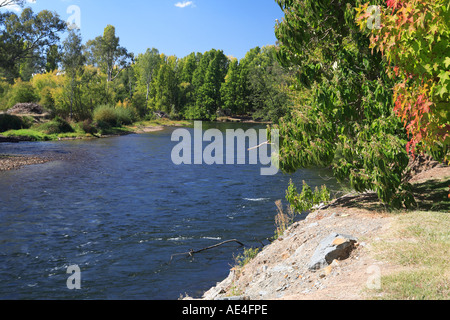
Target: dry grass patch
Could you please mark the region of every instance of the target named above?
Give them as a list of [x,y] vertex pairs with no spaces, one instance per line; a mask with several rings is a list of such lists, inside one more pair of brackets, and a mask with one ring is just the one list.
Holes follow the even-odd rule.
[[378,259],[386,259],[403,267],[401,271],[382,277],[382,287],[379,293],[382,299],[403,300],[449,300],[450,292],[450,214],[445,212],[426,212],[416,211],[400,215],[394,220],[391,231],[382,238],[374,247]]

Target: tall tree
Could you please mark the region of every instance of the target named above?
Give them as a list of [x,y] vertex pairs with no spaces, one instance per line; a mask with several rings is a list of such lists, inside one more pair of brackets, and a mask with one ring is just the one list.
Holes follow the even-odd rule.
[[0,13],[0,69],[6,78],[11,81],[18,76],[19,64],[34,56],[44,57],[49,48],[60,41],[59,33],[66,30],[66,23],[55,13],[45,10],[36,14],[29,8],[25,8],[19,16],[12,12]]
[[252,60],[249,67],[246,81],[248,88],[247,98],[250,104],[248,110],[252,110],[253,117],[265,120],[276,122],[286,114],[290,100],[289,87],[294,83],[294,77],[292,72],[282,67],[276,59],[276,46],[268,46],[262,48],[258,54]]
[[46,61],[45,68],[46,72],[52,72],[58,69],[58,66],[61,61],[61,55],[57,44],[56,44],[49,47],[46,54]]
[[235,58],[231,60],[225,80],[221,87],[222,109],[228,114],[238,114],[243,109],[241,104],[242,96],[242,92],[240,84],[240,67],[238,59]]
[[224,83],[228,67],[228,59],[221,50],[217,50],[213,49],[203,55],[199,66],[196,70],[193,77],[193,82],[196,92],[195,116],[199,119],[203,119],[214,120],[221,105],[221,98],[220,91],[223,81]]
[[355,190],[362,191],[375,190],[381,200],[394,206],[409,205],[414,204],[414,199],[408,190],[409,186],[403,178],[409,159],[405,149],[406,135],[401,123],[393,112],[391,91],[393,84],[387,77],[381,54],[373,54],[369,48],[369,40],[360,32],[355,20],[355,7],[359,4],[358,0],[335,1],[331,0],[276,0],[286,17],[276,25],[276,34],[280,44],[277,56],[284,65],[298,69],[298,88],[296,104],[288,116],[280,124],[280,164],[283,171],[292,172],[304,167],[316,165],[332,167],[337,178],[348,181]]
[[146,99],[148,103],[150,96],[150,86],[155,76],[158,71],[162,61],[161,56],[158,50],[154,48],[151,49],[147,49],[147,51],[143,54],[138,55],[136,62],[136,68],[138,69],[139,77],[140,82],[145,86],[146,90]]
[[119,45],[120,39],[116,35],[115,27],[109,24],[104,30],[103,36],[100,36],[86,43],[86,51],[85,53],[89,63],[102,69],[107,74],[107,83],[114,81],[125,68],[128,68],[133,60],[133,54],[128,52],[127,49]]
[[160,66],[155,83],[155,88],[154,109],[157,111],[162,111],[168,114],[175,114],[179,112],[178,103],[178,81],[176,75],[177,60],[175,56],[169,56],[169,57],[162,55],[162,62]]
[[83,51],[81,35],[74,29],[69,32],[68,38],[63,42],[63,47],[62,62],[63,68],[70,80],[70,118],[73,119],[73,108],[76,85],[76,80],[77,76],[83,69],[85,58],[83,54]]

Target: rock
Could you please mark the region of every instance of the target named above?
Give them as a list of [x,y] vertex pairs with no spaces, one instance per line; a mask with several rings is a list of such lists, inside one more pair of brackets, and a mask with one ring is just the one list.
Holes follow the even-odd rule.
[[344,235],[336,233],[333,233],[321,241],[318,247],[312,257],[309,264],[309,270],[316,271],[321,269],[331,264],[335,260],[343,260],[348,258],[356,243],[357,243],[357,239],[353,238],[352,236]]

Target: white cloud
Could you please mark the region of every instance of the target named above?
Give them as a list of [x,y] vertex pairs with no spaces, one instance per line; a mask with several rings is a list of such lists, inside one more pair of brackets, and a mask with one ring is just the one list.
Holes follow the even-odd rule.
[[183,8],[190,6],[193,6],[194,5],[193,1],[182,1],[184,2],[179,2],[175,4],[176,7]]

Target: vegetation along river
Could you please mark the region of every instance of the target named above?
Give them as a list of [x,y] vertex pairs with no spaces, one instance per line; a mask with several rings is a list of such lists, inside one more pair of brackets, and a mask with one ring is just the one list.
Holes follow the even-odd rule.
[[[275,201],[284,198],[289,181],[292,177],[300,189],[302,179],[313,187],[326,183],[332,190],[338,187],[333,180],[325,181],[321,178],[330,175],[328,171],[304,170],[292,175],[260,176],[260,165],[174,165],[171,160],[171,152],[176,143],[171,141],[172,127],[159,132],[103,139],[36,143],[0,144],[0,154],[58,154],[64,157],[60,160],[26,167],[16,171],[0,172],[0,299],[146,299],[173,300],[187,293],[195,298],[227,276],[236,256],[244,250],[234,242],[190,257],[177,256],[170,263],[171,255],[204,248],[231,239],[237,239],[249,247],[259,246],[274,234]],[[79,265],[81,290],[68,290],[68,266]],[[229,124],[214,124],[220,129],[244,126]]]

